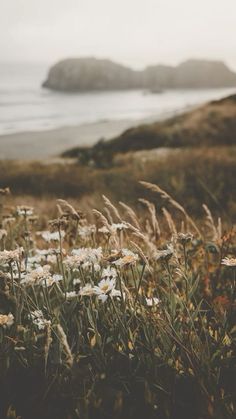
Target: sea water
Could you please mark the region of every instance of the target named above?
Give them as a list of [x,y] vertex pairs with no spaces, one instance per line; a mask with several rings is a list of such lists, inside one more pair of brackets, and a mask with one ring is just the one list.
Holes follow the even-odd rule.
[[162,119],[193,106],[229,95],[236,90],[231,88],[187,90],[167,90],[160,93],[154,94],[140,90],[75,93],[61,93],[42,88],[41,84],[46,78],[48,66],[40,64],[0,63],[0,135],[20,132],[45,130],[62,127],[94,123],[99,121],[128,120],[134,121],[147,118]]

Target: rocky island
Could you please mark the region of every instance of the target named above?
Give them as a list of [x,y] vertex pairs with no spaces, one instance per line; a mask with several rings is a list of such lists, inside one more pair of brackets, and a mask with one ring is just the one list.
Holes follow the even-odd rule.
[[145,89],[155,90],[158,89],[194,88],[212,88],[236,86],[236,73],[232,72],[222,61],[193,60],[195,59],[188,60],[176,66],[158,65],[149,66],[142,70],[138,71],[116,63],[106,59],[91,58],[71,58],[63,60],[53,65],[49,71],[47,78],[41,86],[54,90],[72,92],[99,91],[112,90]]

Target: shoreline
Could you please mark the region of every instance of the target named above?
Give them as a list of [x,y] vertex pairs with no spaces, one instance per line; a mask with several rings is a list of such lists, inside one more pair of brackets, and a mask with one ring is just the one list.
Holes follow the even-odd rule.
[[178,115],[184,114],[212,101],[220,99],[232,94],[231,89],[227,94],[219,91],[215,97],[202,99],[202,101],[197,101],[193,104],[191,102],[187,104],[173,108],[154,114],[138,118],[108,119],[101,119],[94,122],[86,122],[75,125],[63,126],[56,128],[48,128],[44,130],[36,130],[12,133],[4,133],[0,134],[0,160],[48,160],[59,157],[61,153],[72,148],[81,146],[86,147],[91,147],[101,139],[108,140],[120,135],[129,128],[133,128],[143,124],[149,124],[170,119]]
[[131,119],[113,120],[101,121],[72,126],[67,126],[48,130],[30,131],[0,135],[0,160],[31,160],[48,159],[57,157],[65,150],[78,146],[91,146],[101,139],[107,140],[119,135],[126,130],[142,124],[146,124],[161,120],[165,120],[190,110],[194,107],[188,107],[174,112],[169,112],[162,115],[151,116],[143,119]]

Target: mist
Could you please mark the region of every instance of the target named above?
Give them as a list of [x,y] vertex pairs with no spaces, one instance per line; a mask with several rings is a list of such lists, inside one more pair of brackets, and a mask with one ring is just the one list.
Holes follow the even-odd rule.
[[35,0],[0,0],[0,61],[15,62],[41,62],[49,64],[66,57],[86,56],[107,57],[135,68],[141,68],[149,64],[160,62],[170,64],[176,64],[188,58],[222,59],[233,69],[236,69],[236,46],[235,27],[236,5],[235,0],[201,0],[197,2],[192,0],[122,0],[118,2],[114,0],[43,0],[39,2]]

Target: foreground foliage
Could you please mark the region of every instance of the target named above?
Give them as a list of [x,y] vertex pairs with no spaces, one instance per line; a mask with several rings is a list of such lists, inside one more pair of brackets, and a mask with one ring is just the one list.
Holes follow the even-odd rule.
[[95,211],[87,216],[62,200],[57,200],[58,218],[48,222],[48,230],[41,230],[41,221],[30,207],[7,208],[7,190],[1,190],[0,269],[0,349],[1,417],[29,419],[35,418],[118,418],[126,419],[139,417],[158,418],[229,418],[235,416],[235,304],[236,252],[235,232],[232,227],[225,232],[220,219],[215,223],[209,210],[205,205],[206,220],[199,227],[181,205],[156,185],[142,182],[143,186],[162,202],[160,214],[156,214],[156,207],[145,199],[139,199],[143,209],[141,220],[132,208],[120,202],[118,209],[104,196],[104,212]]

